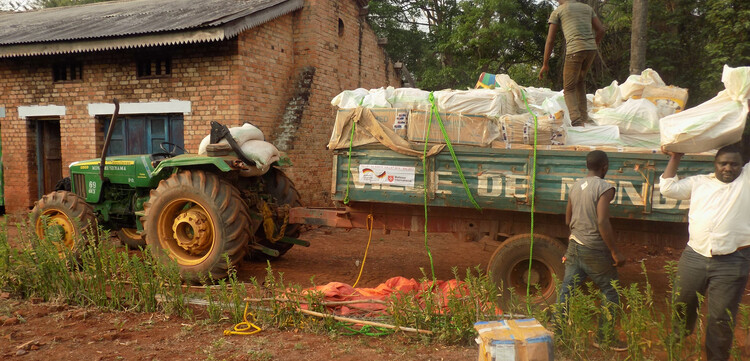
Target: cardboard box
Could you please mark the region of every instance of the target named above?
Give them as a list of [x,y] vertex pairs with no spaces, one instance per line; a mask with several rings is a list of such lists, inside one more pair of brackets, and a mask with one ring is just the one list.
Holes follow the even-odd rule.
[[[531,114],[508,115],[500,116],[499,122],[500,126],[501,138],[506,144],[519,144],[534,145],[534,119]],[[555,114],[540,116],[537,117],[537,145],[560,145],[564,144],[564,135],[562,127],[563,112],[561,111]]]
[[[449,113],[438,113],[441,119],[450,140],[452,144],[461,144],[479,146],[489,146],[493,140],[499,137],[500,133],[497,124],[491,119],[484,116],[471,114]],[[430,119],[430,111],[412,110],[410,114],[409,125],[407,131],[409,141],[418,142],[441,143],[446,143],[437,119],[433,114],[429,134],[427,135],[427,129]]]
[[[409,115],[409,109],[385,108],[372,108],[369,109],[380,124],[384,127],[392,130],[402,138],[406,140]],[[329,149],[339,149],[348,148],[350,144],[351,132],[351,118],[357,109],[339,109],[336,115],[336,119],[333,131],[328,146]],[[357,146],[379,142],[369,132],[361,127],[356,127],[352,142],[352,146]]]
[[554,361],[553,333],[547,331],[536,319],[521,319],[519,320],[507,320],[478,322],[473,325],[479,334],[476,340],[479,345],[479,361]]

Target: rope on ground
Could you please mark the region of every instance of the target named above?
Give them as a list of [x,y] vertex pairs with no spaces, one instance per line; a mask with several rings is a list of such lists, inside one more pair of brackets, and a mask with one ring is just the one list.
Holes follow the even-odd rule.
[[[530,181],[530,194],[531,198],[530,221],[530,241],[528,273],[526,294],[527,300],[530,296],[530,290],[532,270],[534,237],[534,223],[535,201],[535,184],[537,160],[537,148],[538,122],[537,117],[530,108],[526,96],[525,91],[521,89],[522,98],[528,112],[532,115],[534,123],[533,157]],[[531,315],[531,310],[529,302],[527,302],[527,312]]]
[[243,321],[237,324],[230,330],[225,330],[223,334],[227,336],[232,335],[251,335],[260,332],[262,329],[258,326],[248,320],[248,314],[254,321],[255,319],[253,314],[248,312],[249,302],[246,302],[243,317]]
[[363,272],[364,267],[368,252],[372,237],[372,233],[374,222],[374,218],[372,214],[369,214],[367,218],[367,226],[369,230],[369,235],[368,240],[363,259],[361,263],[360,271],[356,280],[352,287],[354,289],[357,285]]

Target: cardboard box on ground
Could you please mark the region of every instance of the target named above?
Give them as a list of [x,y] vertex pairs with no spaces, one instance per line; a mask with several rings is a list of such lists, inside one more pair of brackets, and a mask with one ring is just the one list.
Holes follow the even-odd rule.
[[475,323],[474,327],[478,334],[476,341],[479,345],[479,361],[497,361],[501,360],[522,361],[554,361],[554,353],[552,332],[547,331],[536,319],[520,319],[516,320],[484,321]]

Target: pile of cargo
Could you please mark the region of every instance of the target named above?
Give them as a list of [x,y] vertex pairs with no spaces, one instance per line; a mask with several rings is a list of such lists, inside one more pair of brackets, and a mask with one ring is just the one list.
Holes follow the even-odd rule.
[[[724,135],[731,133],[724,143],[741,135],[750,95],[750,67],[730,68],[725,66],[722,80],[726,89],[715,98],[694,108],[683,111],[688,98],[688,90],[665,84],[657,72],[647,68],[639,75],[631,75],[622,85],[615,81],[610,85],[587,95],[590,122],[582,126],[571,126],[562,91],[521,86],[504,74],[480,77],[476,90],[444,90],[432,92],[411,88],[356,89],[342,92],[331,101],[332,105],[338,108],[335,127],[327,148],[336,149],[373,143],[396,143],[404,147],[426,142],[437,144],[445,143],[443,131],[439,126],[433,109],[437,110],[447,135],[453,144],[510,149],[527,149],[533,147],[535,132],[538,149],[588,150],[593,148],[617,151],[657,152],[662,145],[671,145],[687,141],[692,152],[714,149],[702,143],[700,134],[706,123],[717,125],[716,131]],[[706,119],[699,119],[706,109],[712,113],[707,116],[721,119],[712,122]],[[359,122],[365,117],[373,121]],[[353,133],[351,126],[357,123]]]

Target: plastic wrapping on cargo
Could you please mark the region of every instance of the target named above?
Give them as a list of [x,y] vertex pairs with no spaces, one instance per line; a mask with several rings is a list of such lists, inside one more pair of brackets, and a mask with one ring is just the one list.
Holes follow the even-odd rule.
[[[526,114],[510,115],[501,116],[498,121],[501,135],[500,139],[506,144],[506,148],[511,148],[513,144],[519,144],[534,145],[534,119],[531,114],[527,113]],[[559,110],[556,114],[539,116],[537,118],[537,145],[562,145],[564,141],[563,122],[563,112]]]
[[604,125],[600,126],[591,126],[565,127],[566,132],[565,145],[579,145],[602,146],[609,146],[616,147],[621,146],[619,128],[614,125]]
[[[236,143],[241,146],[244,143],[250,140],[264,140],[264,136],[261,130],[249,123],[245,123],[241,126],[228,128]],[[204,138],[199,145],[198,154],[201,155],[206,155],[206,148],[210,142],[210,135]],[[223,139],[218,144],[228,144],[227,140]]]
[[624,100],[632,98],[639,98],[642,96],[643,90],[646,86],[654,86],[661,87],[666,85],[657,72],[649,68],[642,71],[641,75],[630,75],[624,83],[619,86],[622,99]]
[[748,112],[748,99],[750,99],[750,67],[744,67],[732,68],[725,65],[723,69],[722,80],[726,89],[717,94],[717,96],[697,106],[661,119],[661,143],[667,151],[686,153],[703,152],[740,141],[745,125]]
[[481,115],[492,117],[496,117],[505,114],[516,114],[518,110],[516,106],[513,93],[509,91],[501,89],[472,89],[470,90],[446,90],[434,92],[434,97],[439,111],[449,113],[461,113]]
[[[495,122],[484,116],[471,114],[449,113],[439,113],[440,117],[450,140],[452,144],[461,144],[479,146],[489,146],[493,140],[497,139],[500,135],[499,129]],[[409,141],[416,142],[445,143],[444,136],[436,118],[433,114],[429,134],[426,134],[431,115],[429,111],[411,110],[407,132]]]
[[651,101],[644,99],[630,99],[615,108],[604,108],[590,115],[591,119],[598,125],[615,125],[619,127],[620,133],[630,134],[631,133],[655,133],[659,132],[659,117],[657,111],[657,107]]
[[621,92],[616,79],[610,85],[601,89],[596,90],[592,102],[595,109],[601,108],[618,107],[622,102]]
[[352,109],[358,107],[361,102],[365,96],[369,94],[368,90],[363,88],[359,88],[354,90],[346,90],[340,93],[332,99],[331,104],[336,107],[343,109]]
[[415,88],[396,88],[390,95],[388,99],[387,99],[393,108],[402,108],[415,109],[428,110],[432,107],[429,101],[429,93],[431,92]]
[[688,91],[687,89],[674,86],[652,86],[651,85],[644,87],[642,97],[642,98],[647,99],[657,106],[657,112],[660,118],[679,112],[685,109],[688,98]]

